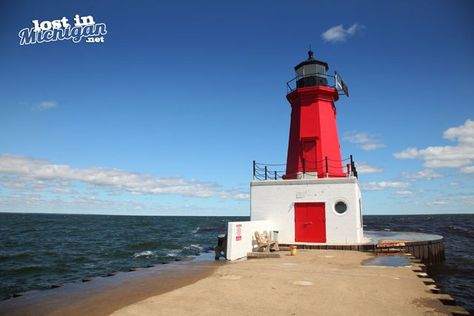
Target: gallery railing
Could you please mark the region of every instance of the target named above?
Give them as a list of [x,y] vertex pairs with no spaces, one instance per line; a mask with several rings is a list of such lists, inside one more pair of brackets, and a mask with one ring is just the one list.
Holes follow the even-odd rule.
[[[318,178],[333,177],[348,177],[353,176],[358,178],[358,172],[352,156],[351,154],[348,158],[341,160],[336,160],[330,159],[326,156],[322,161],[312,161],[302,158],[301,162],[302,169],[299,173],[305,178],[306,173],[312,172],[318,168],[316,167],[322,165],[325,172],[323,175],[318,175]],[[296,178],[299,172],[287,175],[286,164],[259,163],[254,160],[253,163],[253,179],[262,181],[267,180],[275,180]],[[336,174],[330,171],[341,167],[341,172]],[[342,172],[343,165],[346,164],[346,171]]]
[[313,86],[325,86],[333,88],[337,90],[340,95],[345,94],[343,95],[349,96],[348,86],[342,78],[337,72],[334,72],[334,75],[331,75],[323,73],[314,73],[302,75],[299,75],[290,80],[286,83],[287,87],[287,93],[289,93],[297,89],[297,88]]

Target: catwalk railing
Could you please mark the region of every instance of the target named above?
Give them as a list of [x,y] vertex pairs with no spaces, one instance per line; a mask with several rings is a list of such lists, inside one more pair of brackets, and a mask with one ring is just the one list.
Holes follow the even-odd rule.
[[[308,173],[318,169],[315,167],[323,165],[325,173],[321,175],[318,174],[318,178],[334,177],[348,177],[353,176],[358,177],[358,172],[352,156],[351,154],[348,158],[341,160],[334,160],[327,157],[320,161],[310,161],[305,159],[301,159],[302,170],[292,174],[286,174],[286,164],[282,164],[260,163],[253,160],[253,179],[262,181],[267,180],[278,180],[288,178],[296,178],[300,175],[304,176]],[[330,171],[343,167],[345,163],[346,169],[344,176],[341,176],[341,173],[335,174]]]
[[334,76],[326,73],[314,73],[302,75],[299,75],[290,80],[286,83],[287,87],[287,94],[295,90],[299,87],[316,86],[325,86],[333,88],[337,90],[340,95],[345,94],[343,95],[349,96],[348,86],[342,78],[341,75],[334,71]]

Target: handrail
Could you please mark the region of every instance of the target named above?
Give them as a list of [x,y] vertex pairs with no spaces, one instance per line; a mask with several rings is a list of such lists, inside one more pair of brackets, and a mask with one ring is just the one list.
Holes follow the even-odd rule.
[[327,84],[323,85],[328,87],[335,88],[341,96],[344,94],[348,95],[343,88],[343,83],[342,79],[338,73],[334,71],[334,75],[327,74],[321,73],[314,73],[302,75],[298,75],[286,82],[287,88],[287,93],[294,92],[297,88],[297,84],[296,84],[298,80],[310,77],[318,77],[327,80]]
[[[253,179],[262,181],[265,180],[278,180],[292,177],[297,175],[295,174],[286,174],[286,171],[275,167],[280,167],[284,166],[286,170],[286,168],[286,164],[274,163],[259,163],[253,160]],[[324,168],[326,177],[341,177],[341,175],[336,175],[330,174],[329,169],[331,168],[340,167],[335,163],[340,162],[342,166],[344,162],[348,161],[348,171],[345,177],[353,176],[358,178],[358,172],[351,154],[348,158],[340,160],[330,159],[327,156],[323,159],[319,161],[311,161],[304,159],[301,160],[303,170],[303,174],[306,174],[306,167],[308,162],[317,164],[324,163]]]

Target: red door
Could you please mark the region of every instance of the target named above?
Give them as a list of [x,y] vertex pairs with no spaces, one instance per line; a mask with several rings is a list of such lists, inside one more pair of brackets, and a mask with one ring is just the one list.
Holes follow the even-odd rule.
[[310,203],[295,203],[295,242],[326,242],[325,212],[325,204],[318,202]]

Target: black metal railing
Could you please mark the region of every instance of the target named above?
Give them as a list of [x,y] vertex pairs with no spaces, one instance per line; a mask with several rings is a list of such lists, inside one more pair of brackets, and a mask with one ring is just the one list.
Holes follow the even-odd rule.
[[286,172],[286,164],[277,164],[257,163],[254,159],[253,164],[253,179],[256,180],[277,180],[282,179]]
[[316,73],[301,75],[299,75],[290,80],[286,83],[287,87],[287,94],[297,89],[302,84],[305,86],[325,86],[335,88],[341,95],[344,94],[348,97],[348,90],[346,85],[339,74],[336,71],[333,75],[321,73]]
[[[340,173],[335,174],[330,171],[334,169],[343,168],[345,162],[348,165],[343,177],[348,177],[353,176],[358,178],[358,172],[352,156],[351,154],[348,158],[341,160],[336,160],[328,158],[327,156],[323,159],[319,161],[312,161],[302,158],[301,159],[302,172],[303,176],[307,173],[316,171],[321,164],[324,166],[325,174],[321,176],[318,175],[319,178],[326,177],[342,177]],[[291,174],[286,174],[286,164],[280,164],[260,163],[253,160],[253,179],[262,181],[267,180],[275,180],[296,178],[299,172]]]

